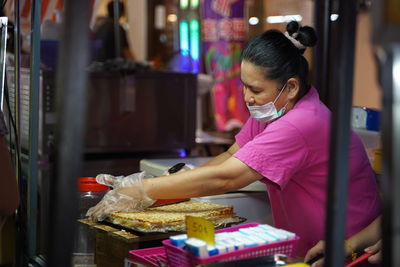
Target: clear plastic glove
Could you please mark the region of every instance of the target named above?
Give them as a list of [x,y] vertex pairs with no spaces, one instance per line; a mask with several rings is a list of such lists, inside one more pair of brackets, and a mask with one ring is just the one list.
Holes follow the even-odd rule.
[[97,205],[89,209],[86,215],[89,216],[92,221],[101,221],[108,217],[111,214],[117,212],[130,212],[144,209],[152,205],[155,201],[147,196],[144,191],[143,184],[143,180],[146,176],[145,171],[140,173],[136,173],[125,177],[115,177],[108,175],[101,174],[96,177],[96,180],[113,187],[114,189],[109,191]]
[[114,187],[114,183],[115,184],[121,179],[125,177],[123,176],[116,176],[116,177],[112,175],[108,174],[100,174],[96,176],[96,181],[97,183],[112,187]]

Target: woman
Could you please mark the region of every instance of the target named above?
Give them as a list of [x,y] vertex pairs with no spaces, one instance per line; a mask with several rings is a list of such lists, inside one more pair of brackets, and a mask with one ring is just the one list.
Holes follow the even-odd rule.
[[[244,99],[248,106],[251,116],[236,137],[236,142],[225,152],[199,168],[171,175],[166,179],[162,177],[142,180],[128,178],[122,183],[117,184],[115,190],[88,213],[94,219],[100,219],[113,211],[143,208],[152,203],[151,199],[163,199],[185,197],[194,197],[218,194],[239,189],[259,179],[267,185],[275,226],[294,232],[301,237],[298,256],[304,256],[307,251],[324,237],[326,190],[328,175],[328,166],[330,111],[320,102],[317,90],[308,85],[308,64],[302,54],[307,46],[313,46],[316,42],[315,31],[310,27],[299,27],[298,22],[290,22],[287,27],[287,33],[271,30],[264,33],[249,42],[242,54],[241,77],[244,87]],[[347,235],[351,235],[359,231],[377,217],[380,213],[378,189],[369,162],[362,144],[356,135],[351,133],[350,168]]]
[[18,205],[19,201],[17,183],[16,179],[12,165],[10,154],[5,141],[4,136],[7,132],[2,112],[0,110],[0,185],[0,224],[1,222],[1,216],[8,216],[12,214],[16,209]]

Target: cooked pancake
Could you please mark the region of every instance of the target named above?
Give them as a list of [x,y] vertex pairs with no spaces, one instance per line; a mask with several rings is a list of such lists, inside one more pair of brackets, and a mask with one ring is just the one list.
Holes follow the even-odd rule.
[[216,226],[224,222],[227,218],[231,218],[235,216],[232,206],[229,206],[200,201],[190,200],[190,201],[174,204],[146,209],[141,211],[125,213],[114,213],[110,216],[110,220],[115,224],[119,224],[132,229],[146,232],[153,231],[185,231],[185,216],[193,216],[207,219],[213,222]]

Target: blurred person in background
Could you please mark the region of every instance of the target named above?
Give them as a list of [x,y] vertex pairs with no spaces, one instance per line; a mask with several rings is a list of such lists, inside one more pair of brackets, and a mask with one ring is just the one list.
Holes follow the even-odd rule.
[[[97,53],[96,57],[96,61],[103,62],[110,59],[121,58],[129,60],[135,60],[135,55],[131,52],[127,38],[126,33],[123,27],[119,24],[120,50],[121,54],[116,56],[115,39],[114,14],[114,1],[110,1],[107,6],[108,17],[100,19],[97,26],[95,28],[95,38],[102,41],[102,45]],[[118,2],[119,8],[119,16],[121,17],[125,12],[124,5],[122,2]]]

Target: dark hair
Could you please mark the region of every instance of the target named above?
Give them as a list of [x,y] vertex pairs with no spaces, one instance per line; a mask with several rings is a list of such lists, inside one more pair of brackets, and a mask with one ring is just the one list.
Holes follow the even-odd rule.
[[[114,0],[111,0],[107,5],[108,16],[112,18],[114,18]],[[124,4],[122,2],[118,1],[119,9],[119,16],[121,16],[124,12]]]
[[[308,78],[308,63],[303,54],[305,50],[297,48],[293,42],[280,31],[276,30],[269,30],[249,41],[242,53],[242,60],[249,62],[264,69],[265,77],[271,80],[276,80],[281,84],[280,89],[287,80],[293,77],[297,77],[300,82],[300,91],[299,98],[306,94],[309,89]],[[316,44],[317,38],[314,29],[308,26],[302,27],[294,20],[287,25],[287,31],[291,38],[296,39],[303,47],[310,47]]]

